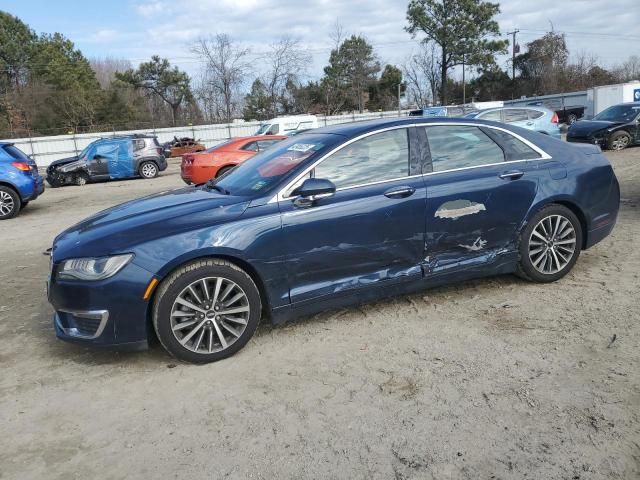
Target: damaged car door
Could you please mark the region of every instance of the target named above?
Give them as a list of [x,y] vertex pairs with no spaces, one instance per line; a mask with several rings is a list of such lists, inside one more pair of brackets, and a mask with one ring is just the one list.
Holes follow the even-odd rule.
[[427,272],[434,273],[448,271],[459,267],[466,268],[474,264],[492,261],[498,252],[516,249],[515,240],[518,229],[535,199],[537,188],[536,159],[541,157],[541,153],[503,129],[482,126],[449,124],[425,127],[428,143],[425,180],[427,191],[426,236],[425,248]]
[[402,127],[380,132],[374,132],[346,144],[320,162],[308,173],[311,177],[330,181],[336,186],[335,193],[310,203],[300,203],[294,196],[280,202],[283,234],[288,260],[291,302],[295,303],[326,295],[338,294],[350,290],[369,287],[388,281],[422,278],[421,262],[424,249],[424,219],[426,204],[426,196],[419,157],[409,142],[411,128]]

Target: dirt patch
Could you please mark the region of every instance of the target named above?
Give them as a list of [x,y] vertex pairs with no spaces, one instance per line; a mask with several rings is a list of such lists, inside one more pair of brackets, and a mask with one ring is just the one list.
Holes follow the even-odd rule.
[[510,276],[468,282],[361,307],[330,312],[278,328],[263,326],[244,350],[229,360],[201,367],[177,363],[158,348],[137,354],[91,350],[59,342],[54,338],[44,285],[49,259],[42,254],[58,232],[86,216],[124,200],[182,185],[175,164],[158,178],[46,190],[45,196],[27,207],[20,218],[0,224],[0,366],[0,478],[40,479],[99,478],[357,478],[438,479],[442,478],[631,479],[640,475],[640,147],[609,155],[620,179],[623,199],[618,224],[611,237],[582,255],[572,273],[556,285],[534,285]]

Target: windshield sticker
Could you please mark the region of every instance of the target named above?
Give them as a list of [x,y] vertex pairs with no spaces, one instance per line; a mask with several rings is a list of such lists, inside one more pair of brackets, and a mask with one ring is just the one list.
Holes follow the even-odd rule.
[[267,182],[265,181],[257,181],[252,187],[251,186],[252,190],[256,191],[260,190],[265,186]]
[[289,147],[287,150],[291,151],[306,152],[314,148],[316,144],[304,144],[298,143]]

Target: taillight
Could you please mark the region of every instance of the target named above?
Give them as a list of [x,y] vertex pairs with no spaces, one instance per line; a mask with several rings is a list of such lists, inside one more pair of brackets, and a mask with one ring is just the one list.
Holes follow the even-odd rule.
[[559,118],[557,114],[557,113],[554,112],[553,117],[552,115],[551,123],[557,124],[558,122],[559,124]]
[[17,169],[24,172],[27,172],[31,170],[31,168],[29,164],[21,162],[12,162],[12,166]]

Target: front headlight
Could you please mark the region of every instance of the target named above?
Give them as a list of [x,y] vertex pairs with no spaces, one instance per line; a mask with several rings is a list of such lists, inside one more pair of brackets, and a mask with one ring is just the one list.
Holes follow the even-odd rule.
[[62,263],[58,272],[59,278],[64,279],[84,280],[91,281],[106,279],[114,275],[130,262],[133,258],[133,254],[125,254],[108,257],[68,259]]

